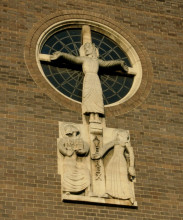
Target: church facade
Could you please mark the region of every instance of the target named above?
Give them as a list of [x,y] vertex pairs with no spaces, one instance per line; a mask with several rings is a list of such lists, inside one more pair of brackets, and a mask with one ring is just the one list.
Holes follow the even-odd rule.
[[[183,76],[182,12],[183,4],[178,1],[97,1],[73,1],[67,0],[39,1],[11,1],[3,0],[1,4],[1,70],[0,74],[1,92],[1,104],[0,108],[1,122],[0,167],[1,167],[0,190],[0,219],[75,219],[98,220],[105,219],[109,220],[124,219],[151,220],[160,219],[179,220],[183,219],[182,186],[183,177],[182,173],[183,163],[182,127],[183,117],[182,112]],[[62,54],[71,54],[76,57],[74,61],[83,60],[82,41],[86,43],[95,42],[96,58],[102,67],[98,74],[100,79],[91,77],[91,73],[97,73],[96,66],[96,61],[92,60],[82,68],[63,61],[59,70],[56,56],[58,51],[70,62],[72,58]],[[88,86],[93,79],[93,84],[98,84],[100,92],[92,93],[88,99]],[[87,170],[83,164],[73,166],[73,163],[82,161],[81,156],[91,169]],[[91,36],[81,32],[83,25],[91,28]],[[82,145],[84,150],[78,149],[70,151],[73,142]],[[76,184],[75,173],[83,179],[77,183],[82,185],[73,188],[72,184]],[[93,173],[102,178],[102,182],[92,181],[95,177]],[[128,137],[125,143],[122,137],[124,130]],[[89,104],[82,111],[82,107],[88,100]],[[73,154],[72,164],[69,159],[69,154]],[[70,139],[71,135],[78,135],[80,131],[80,136]],[[86,135],[91,142],[91,146],[86,140]],[[89,49],[85,49],[85,58]],[[86,91],[82,97],[83,87]],[[124,182],[127,186],[123,191]],[[116,72],[113,75],[113,65]],[[99,172],[99,167],[104,170]],[[97,110],[100,102],[100,110]],[[65,133],[63,138],[62,129]],[[69,140],[70,144],[65,147]],[[121,78],[120,74],[126,78]],[[124,166],[126,170],[124,175]]]

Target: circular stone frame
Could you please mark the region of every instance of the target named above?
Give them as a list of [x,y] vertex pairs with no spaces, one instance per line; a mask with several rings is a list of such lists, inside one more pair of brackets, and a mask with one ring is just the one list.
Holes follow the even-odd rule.
[[37,84],[43,91],[46,94],[53,100],[59,104],[64,105],[68,108],[77,112],[81,112],[81,103],[80,103],[69,98],[63,94],[57,91],[49,82],[44,75],[40,63],[38,59],[38,53],[40,50],[40,45],[53,33],[55,29],[60,28],[68,28],[80,26],[84,24],[90,25],[92,29],[107,36],[117,43],[128,56],[136,72],[138,72],[137,76],[135,77],[133,85],[129,93],[123,98],[117,102],[109,105],[105,105],[105,116],[114,116],[121,115],[131,110],[141,104],[147,97],[150,91],[153,77],[152,65],[149,57],[144,47],[128,29],[115,21],[105,17],[105,16],[89,12],[90,11],[62,11],[50,15],[42,19],[40,22],[36,23],[29,33],[28,36],[25,47],[25,61],[29,71],[32,77]]

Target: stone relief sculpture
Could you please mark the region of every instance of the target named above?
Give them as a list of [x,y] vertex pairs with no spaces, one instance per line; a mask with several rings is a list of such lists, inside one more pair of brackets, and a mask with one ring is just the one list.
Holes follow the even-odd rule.
[[105,144],[103,150],[99,152],[99,151],[92,155],[91,156],[92,160],[96,160],[100,158],[105,157],[106,152],[109,152],[109,150],[113,149],[113,154],[111,158],[109,159],[107,164],[105,167],[105,186],[106,184],[105,197],[108,198],[114,198],[126,200],[130,200],[132,204],[134,203],[135,199],[135,197],[132,183],[135,181],[135,177],[134,158],[133,149],[130,143],[129,131],[124,130],[120,129],[118,130],[114,129],[114,131],[109,133],[111,133],[113,138],[113,140]]
[[90,28],[89,26],[84,25],[82,29],[82,45],[80,49],[80,56],[76,56],[58,51],[51,55],[45,54],[39,54],[39,60],[50,62],[59,58],[73,64],[82,65],[83,72],[84,76],[82,98],[82,106],[83,124],[76,124],[64,122],[59,122],[58,155],[58,168],[61,175],[62,193],[62,200],[72,200],[94,202],[133,206],[138,206],[135,200],[134,187],[135,177],[134,158],[133,149],[130,143],[129,131],[119,129],[107,128],[105,124],[105,119],[103,98],[101,84],[98,75],[98,71],[99,67],[111,68],[115,67],[123,70],[124,73],[129,74],[136,75],[132,68],[128,67],[123,60],[119,60],[105,61],[98,59],[100,53],[92,42]]
[[63,192],[67,194],[74,193],[82,192],[82,191],[87,189],[90,185],[90,175],[89,170],[79,159],[79,157],[86,157],[89,151],[89,145],[83,141],[80,137],[80,131],[75,126],[71,125],[66,125],[64,128],[63,138],[59,139],[58,144],[58,148],[60,153],[64,156],[63,169],[62,184],[62,188]]
[[135,199],[134,196],[133,188],[131,184],[131,182],[133,182],[135,178],[134,159],[133,149],[129,141],[129,135],[127,131],[117,131],[117,137],[113,144],[114,150],[112,158],[109,161],[106,167],[106,193],[113,198],[124,199],[122,200],[129,199],[133,205]]

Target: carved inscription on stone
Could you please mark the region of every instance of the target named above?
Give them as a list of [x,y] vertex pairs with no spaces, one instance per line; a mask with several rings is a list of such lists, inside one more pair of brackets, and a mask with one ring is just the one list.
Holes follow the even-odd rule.
[[[96,180],[102,180],[101,176],[102,174],[101,175],[102,170],[101,172],[101,166],[98,159],[95,161],[96,172],[95,173],[96,176],[95,177]],[[99,156],[99,152],[100,148],[99,146],[100,142],[97,137],[97,135],[93,141],[95,145],[96,150],[95,155],[96,157]]]

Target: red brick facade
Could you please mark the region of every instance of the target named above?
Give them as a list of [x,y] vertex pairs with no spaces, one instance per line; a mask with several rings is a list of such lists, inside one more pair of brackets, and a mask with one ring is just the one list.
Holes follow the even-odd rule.
[[[183,82],[182,78],[183,66],[183,32],[183,4],[179,1],[119,1],[115,0],[111,1],[88,1],[52,0],[31,1],[15,0],[11,1],[2,0],[0,5],[1,11],[1,50],[0,79],[1,97],[0,114],[1,122],[0,135],[1,139],[0,146],[0,219],[25,219],[37,220],[58,219],[67,220],[75,219],[98,220],[106,219],[111,220],[121,219],[128,220],[164,220],[183,220],[183,202],[182,198],[183,190],[183,143],[182,133],[183,111]],[[134,148],[136,164],[137,182],[135,186],[136,198],[138,202],[138,209],[133,209],[111,206],[70,203],[62,203],[60,191],[60,177],[57,173],[57,153],[58,121],[66,121],[81,123],[82,119],[77,106],[70,108],[68,103],[64,104],[63,100],[59,104],[52,99],[43,88],[37,85],[30,74],[25,62],[24,56],[33,44],[29,45],[25,42],[30,42],[29,36],[34,28],[52,14],[61,16],[61,12],[70,14],[86,15],[86,11],[97,21],[118,27],[121,31],[127,29],[127,36],[132,36],[131,40],[138,39],[135,43],[139,54],[153,66],[146,73],[153,73],[154,77],[148,77],[146,88],[152,86],[151,90],[147,88],[147,95],[143,94],[138,103],[132,99],[130,105],[135,105],[133,109],[122,110],[116,109],[114,114],[109,112],[106,119],[108,127],[130,129],[132,143]],[[147,68],[147,62],[143,64]]]

